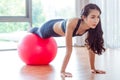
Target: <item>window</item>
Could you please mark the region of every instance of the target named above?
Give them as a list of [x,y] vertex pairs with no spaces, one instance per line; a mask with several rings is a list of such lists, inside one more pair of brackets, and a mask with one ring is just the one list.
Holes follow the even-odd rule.
[[25,16],[26,15],[25,10],[25,0],[15,0],[17,1],[13,0],[2,0],[0,3],[0,16]]
[[[20,37],[23,33],[24,35],[24,31],[27,31],[30,26],[27,22],[32,23],[31,26],[40,26],[46,21],[50,19],[57,18],[68,18],[75,17],[75,0],[69,0],[69,3],[63,0],[50,0],[52,1],[44,0],[8,0],[2,0],[0,4],[0,8],[3,7],[0,11],[0,41],[2,41],[2,43],[7,41],[18,41]],[[63,40],[63,41],[59,41],[62,43],[59,43],[60,46],[64,45],[64,43],[64,38],[59,38],[55,39],[58,40],[56,41]],[[32,18],[32,22],[31,20]],[[0,48],[1,50],[1,46]],[[17,22],[14,22],[15,21]]]
[[21,37],[21,32],[19,31],[27,31],[30,26],[32,26],[32,20],[31,16],[33,15],[31,15],[32,11],[31,13],[32,9],[31,11],[32,4],[31,0],[8,0],[10,1],[6,0],[2,0],[0,4],[0,43],[4,45],[8,45],[4,47],[5,46],[0,45],[0,49],[5,49],[3,48],[7,49],[5,48],[9,49],[7,47],[11,48],[11,46],[5,43],[9,43],[9,40],[11,44],[11,41],[15,41],[19,40],[20,35]]
[[3,22],[13,22],[11,21],[16,22],[31,22],[29,23],[33,22],[31,20],[31,0],[12,0],[6,1],[8,0],[2,0],[0,4],[0,9],[1,7],[0,12],[0,21]]

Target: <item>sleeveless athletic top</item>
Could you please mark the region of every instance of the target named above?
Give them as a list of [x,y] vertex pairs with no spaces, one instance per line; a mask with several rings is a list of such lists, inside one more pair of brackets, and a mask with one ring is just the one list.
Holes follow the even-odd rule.
[[[73,36],[81,36],[82,34],[81,35],[77,34],[76,33],[79,27],[81,20],[79,19],[75,29],[73,33]],[[67,20],[64,20],[62,23],[62,29],[65,34],[66,28],[66,24]]]

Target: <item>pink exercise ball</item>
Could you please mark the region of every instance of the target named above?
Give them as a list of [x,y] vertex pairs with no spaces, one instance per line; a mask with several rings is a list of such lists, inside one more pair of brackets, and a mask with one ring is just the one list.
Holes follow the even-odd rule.
[[18,48],[18,52],[20,57],[22,61],[29,65],[41,65],[48,64],[55,58],[57,51],[57,44],[53,37],[47,38],[48,39],[43,39],[32,33],[28,33],[24,38],[23,36],[23,39],[19,41]]

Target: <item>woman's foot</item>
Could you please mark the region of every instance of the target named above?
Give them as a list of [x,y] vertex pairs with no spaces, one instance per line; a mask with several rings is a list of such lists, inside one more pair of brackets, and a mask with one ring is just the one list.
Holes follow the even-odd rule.
[[92,69],[91,72],[97,74],[105,74],[107,72],[100,70]]

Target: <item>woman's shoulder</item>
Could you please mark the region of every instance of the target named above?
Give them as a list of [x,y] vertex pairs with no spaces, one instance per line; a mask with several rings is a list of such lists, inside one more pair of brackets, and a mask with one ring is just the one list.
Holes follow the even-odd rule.
[[71,18],[67,20],[67,23],[71,25],[72,26],[76,25],[80,19],[81,18],[74,17],[76,18]]
[[77,21],[81,19],[77,17],[73,17],[75,18],[70,18],[67,20],[73,21]]
[[81,19],[77,17],[72,17],[74,18],[65,18],[67,19],[63,18],[51,19],[47,21],[50,21],[53,20],[51,21],[56,20],[62,20],[73,21],[77,21]]
[[79,23],[77,22],[81,19],[79,18],[71,18],[67,20],[67,27],[70,29],[74,30],[75,29],[77,24]]
[[76,18],[71,18],[67,19],[67,23],[71,24],[76,25],[80,19],[81,18],[74,17]]

